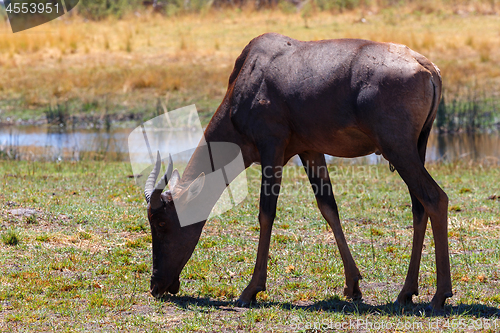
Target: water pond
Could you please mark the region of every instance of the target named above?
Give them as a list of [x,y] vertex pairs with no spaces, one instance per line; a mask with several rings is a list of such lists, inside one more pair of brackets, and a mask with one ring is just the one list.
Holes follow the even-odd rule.
[[[38,160],[66,160],[101,159],[129,161],[129,136],[133,129],[113,129],[109,131],[86,129],[62,130],[44,126],[9,126],[0,128],[0,158]],[[450,162],[460,160],[485,163],[500,164],[500,133],[493,132],[491,133],[476,133],[442,134],[432,133],[429,139],[427,154],[427,162]],[[168,134],[169,146],[178,146],[181,150],[191,148],[199,142],[199,135],[191,131],[179,130]],[[349,159],[328,158],[330,163],[359,163],[366,164],[387,163],[383,157],[372,154],[361,158]],[[130,147],[132,151],[139,149],[131,144]]]

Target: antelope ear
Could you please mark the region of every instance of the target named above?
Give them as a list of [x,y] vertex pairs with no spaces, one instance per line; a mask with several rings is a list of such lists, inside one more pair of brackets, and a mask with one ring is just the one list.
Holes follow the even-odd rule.
[[186,203],[187,202],[189,202],[198,196],[201,192],[203,188],[205,180],[205,174],[202,172],[190,185],[187,191]]
[[176,168],[172,173],[172,175],[169,181],[169,186],[170,190],[173,190],[177,184],[180,178],[179,172]]

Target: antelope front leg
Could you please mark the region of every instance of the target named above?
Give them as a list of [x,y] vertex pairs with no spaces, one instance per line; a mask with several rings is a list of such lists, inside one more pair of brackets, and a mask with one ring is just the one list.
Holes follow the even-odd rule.
[[313,151],[308,151],[299,155],[312,187],[317,200],[318,206],[323,216],[331,227],[335,237],[344,266],[346,282],[344,289],[344,295],[352,299],[357,300],[362,298],[362,294],[359,287],[359,280],[362,278],[349,249],[342,228],[339,216],[337,204],[336,204],[330,179],[324,155]]
[[236,304],[239,306],[247,306],[252,302],[256,301],[256,293],[266,290],[267,268],[268,257],[272,228],[276,212],[277,201],[280,189],[281,181],[281,176],[283,160],[273,161],[278,164],[265,163],[262,160],[262,181],[260,199],[260,210],[259,214],[260,234],[256,262],[253,275],[251,281],[242,293]]

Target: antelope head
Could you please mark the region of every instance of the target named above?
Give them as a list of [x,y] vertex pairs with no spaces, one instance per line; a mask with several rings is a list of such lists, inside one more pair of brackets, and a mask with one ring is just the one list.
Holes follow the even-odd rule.
[[[147,180],[145,187],[145,195],[148,206],[148,219],[151,227],[152,239],[153,265],[150,291],[155,298],[159,298],[166,292],[176,294],[180,287],[179,275],[192,254],[201,234],[204,222],[181,227],[174,202],[179,206],[190,201],[200,193],[204,183],[204,177],[203,173],[187,186],[180,186],[180,176],[177,170],[173,170],[173,164],[170,157],[166,173],[155,186],[156,180],[159,174],[161,166],[161,159],[158,152],[156,163]],[[169,181],[169,190],[163,192]]]

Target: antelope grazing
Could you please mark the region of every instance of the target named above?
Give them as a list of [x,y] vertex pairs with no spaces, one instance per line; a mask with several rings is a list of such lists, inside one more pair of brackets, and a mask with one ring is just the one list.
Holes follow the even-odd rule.
[[[430,217],[434,239],[437,271],[437,289],[430,305],[435,310],[442,310],[446,299],[452,296],[447,231],[447,215],[448,197],[424,168],[427,141],[437,110],[441,95],[442,83],[438,68],[423,56],[402,45],[351,39],[328,40],[309,42],[299,41],[282,35],[270,33],[254,38],[244,49],[236,61],[230,78],[226,95],[204,132],[206,142],[229,142],[240,146],[245,168],[259,162],[263,168],[259,211],[260,235],[254,272],[250,282],[237,301],[237,305],[245,306],[254,301],[257,293],[266,290],[267,264],[272,227],[275,216],[281,178],[281,169],[291,157],[298,154],[313,188],[330,189],[315,194],[320,211],[332,229],[344,264],[345,276],[344,294],[351,299],[360,299],[362,295],[359,286],[361,275],[350,252],[343,232],[326,165],[324,154],[348,158],[358,157],[373,153],[382,154],[398,172],[408,187],[412,203],[414,233],[411,258],[405,283],[396,301],[400,305],[412,304],[412,295],[418,295],[418,276],[423,243],[427,222]],[[159,298],[166,292],[174,294],[179,291],[179,275],[192,254],[207,220],[181,228],[175,207],[202,193],[205,175],[210,172],[198,163],[202,154],[198,146],[181,177],[170,165],[159,185],[154,186],[161,166],[159,158],[146,183],[145,192],[152,235],[153,257],[153,272],[151,278],[151,294]],[[169,180],[171,189],[162,193]]]

